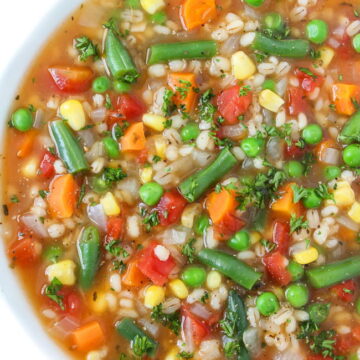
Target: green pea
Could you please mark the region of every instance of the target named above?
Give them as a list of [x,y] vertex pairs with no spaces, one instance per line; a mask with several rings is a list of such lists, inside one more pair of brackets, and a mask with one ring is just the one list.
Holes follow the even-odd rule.
[[266,0],[245,0],[245,4],[246,3],[251,6],[256,7],[258,7],[262,5],[265,1]]
[[353,37],[352,42],[353,48],[354,48],[356,52],[360,53],[360,34],[358,34]]
[[117,141],[116,141],[111,137],[106,137],[102,139],[102,140],[105,150],[107,154],[110,158],[115,159],[119,157],[120,155],[119,145]]
[[307,312],[308,310],[310,320],[317,324],[319,324],[323,322],[327,319],[329,312],[330,308],[330,304],[324,303],[312,303],[314,304],[310,304],[307,308]]
[[287,269],[290,273],[292,278],[292,281],[297,281],[301,279],[304,275],[304,268],[298,263],[292,260],[288,263]]
[[165,24],[166,20],[167,20],[167,16],[165,12],[163,11],[159,11],[150,16],[151,22],[157,24],[161,25]]
[[355,304],[355,308],[357,313],[360,315],[360,297],[356,300]]
[[325,169],[324,174],[326,179],[330,181],[331,180],[335,179],[339,177],[341,173],[341,169],[339,167],[335,166],[327,166]]
[[308,303],[309,299],[309,291],[306,285],[298,283],[299,284],[293,284],[287,287],[286,291],[285,292],[285,296],[287,300],[292,306],[296,308],[300,308],[304,306]]
[[110,189],[110,185],[109,184],[105,179],[103,175],[100,175],[90,178],[89,185],[91,189],[97,193],[103,193],[109,190]]
[[351,144],[344,149],[342,154],[344,162],[351,167],[359,167],[360,165],[360,145],[358,144]]
[[262,85],[262,89],[265,90],[267,89],[272,91],[276,93],[276,82],[274,80],[270,79],[266,79]]
[[285,164],[284,169],[288,176],[291,177],[296,178],[300,177],[304,175],[305,168],[303,164],[297,161],[289,161],[289,162]]
[[256,306],[260,313],[264,316],[269,316],[277,312],[280,308],[279,301],[275,294],[271,292],[265,292],[260,295],[257,298],[256,302]]
[[325,42],[328,37],[329,29],[327,23],[322,20],[316,19],[314,19],[309,22],[306,26],[306,34],[308,39],[312,42],[316,44],[321,44]]
[[157,204],[162,196],[164,192],[162,186],[155,182],[150,182],[141,186],[139,190],[139,194],[142,201],[146,204],[150,206],[153,206]]
[[263,141],[259,139],[250,137],[243,140],[242,140],[241,144],[241,148],[247,156],[253,158],[259,155],[261,152],[263,148]]
[[231,248],[237,251],[243,251],[248,249],[250,245],[250,238],[249,233],[245,230],[239,230],[227,243],[227,245]]
[[141,7],[140,0],[126,0],[125,2],[125,6],[128,7],[135,9],[140,9]]
[[61,257],[63,253],[63,249],[60,246],[56,245],[51,245],[46,248],[43,254],[44,258],[48,261],[54,263],[58,262],[59,258]]
[[200,130],[198,124],[197,124],[193,122],[186,124],[181,130],[181,138],[183,142],[188,142],[192,140],[194,140],[199,136],[200,132]]
[[116,80],[114,81],[113,82],[113,89],[118,93],[127,93],[131,90],[131,86],[130,84],[120,80]]
[[96,93],[103,93],[110,89],[111,83],[109,79],[105,76],[101,76],[94,79],[92,85],[92,90]]
[[306,197],[302,200],[303,203],[305,207],[311,209],[320,207],[322,203],[322,199],[316,194],[315,189],[308,189]]
[[323,136],[323,132],[321,127],[319,125],[315,124],[310,124],[305,127],[302,132],[302,137],[307,144],[314,145],[318,143],[322,140]]
[[206,272],[203,267],[195,266],[190,266],[184,270],[181,276],[181,277],[185,284],[191,287],[199,287],[205,282],[206,278]]
[[194,231],[197,235],[202,236],[208,227],[209,227],[210,223],[209,217],[205,215],[201,215],[195,219],[194,230]]
[[33,118],[32,114],[28,109],[24,108],[21,108],[17,110],[12,114],[11,121],[12,125],[18,130],[22,132],[25,132],[31,129],[33,125]]
[[354,354],[350,354],[347,358],[347,360],[359,360],[359,358],[356,353],[352,353]]
[[274,12],[270,13],[268,13],[263,19],[263,24],[264,28],[274,30],[280,32],[284,31],[285,25],[285,23],[283,17],[282,18],[281,14]]

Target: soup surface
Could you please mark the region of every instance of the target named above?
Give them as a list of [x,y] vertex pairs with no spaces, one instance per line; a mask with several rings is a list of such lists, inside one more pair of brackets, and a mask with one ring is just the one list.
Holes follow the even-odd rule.
[[90,360],[163,359],[232,359],[323,360],[360,359],[359,241],[360,219],[360,1],[324,0],[88,0],[70,17],[45,45],[23,82],[9,115],[3,174],[4,241],[7,245],[10,266],[18,272],[27,294],[46,330],[73,358]]

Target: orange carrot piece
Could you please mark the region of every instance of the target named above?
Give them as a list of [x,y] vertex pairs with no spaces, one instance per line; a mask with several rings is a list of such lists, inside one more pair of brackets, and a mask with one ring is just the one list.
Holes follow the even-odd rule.
[[226,189],[222,189],[220,193],[213,192],[209,195],[206,202],[206,206],[209,213],[211,219],[214,224],[220,224],[224,218],[228,215],[234,213],[237,205],[237,202],[233,191],[230,191]]
[[47,198],[50,212],[53,217],[62,218],[68,218],[72,216],[74,212],[77,200],[78,186],[72,174],[66,174],[55,178],[50,185],[50,189],[49,194]]
[[316,146],[315,151],[316,156],[319,162],[325,163],[326,150],[329,148],[337,149],[337,147],[336,142],[332,139],[326,139],[324,140]]
[[181,14],[181,18],[184,28],[189,31],[194,29],[216,18],[217,14],[216,5],[215,0],[185,0],[182,7]]
[[351,84],[337,83],[332,86],[332,99],[334,102],[337,113],[343,115],[351,115],[355,113],[356,109],[353,100],[360,101],[360,86],[355,85]]
[[169,85],[175,93],[174,99],[174,103],[179,107],[186,111],[186,112],[190,112],[194,107],[197,99],[197,93],[193,90],[197,88],[196,76],[192,73],[170,73],[168,77],[168,83]]
[[73,331],[71,335],[71,340],[72,344],[76,350],[83,352],[87,352],[98,348],[105,343],[105,336],[103,331],[98,321],[93,321],[89,323],[80,327]]
[[294,194],[293,195],[292,185],[295,185],[295,183],[289,183],[285,185],[280,189],[279,188],[279,193],[280,197],[274,201],[271,205],[271,209],[278,214],[290,218],[292,214],[300,216],[301,212],[301,205],[299,202],[294,204],[293,200]]
[[129,127],[125,133],[125,134],[121,139],[121,149],[124,151],[139,151],[144,149],[145,147],[146,141],[144,129],[144,126],[142,122],[138,122],[133,124]]
[[352,335],[355,339],[356,340],[359,342],[360,342],[360,326],[359,325],[355,326],[352,330]]
[[148,280],[148,278],[142,273],[138,267],[138,260],[131,260],[127,265],[126,271],[125,272],[122,278],[122,283],[129,287],[139,287],[144,285]]
[[32,149],[37,134],[36,130],[33,129],[23,134],[21,141],[20,146],[17,152],[17,157],[22,158],[23,158],[27,157],[30,153]]
[[338,234],[339,238],[343,241],[349,242],[354,241],[357,237],[357,232],[346,227],[340,224]]

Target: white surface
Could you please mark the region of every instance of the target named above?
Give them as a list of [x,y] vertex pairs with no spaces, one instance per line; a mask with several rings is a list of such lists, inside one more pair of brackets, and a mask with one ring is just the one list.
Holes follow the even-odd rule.
[[[25,40],[44,16],[59,0],[12,0],[8,1],[0,0],[0,42],[1,46],[0,55],[0,80],[5,74],[5,69],[10,63],[14,55],[20,48],[24,46]],[[51,344],[46,344],[46,339],[41,341],[41,345],[34,341],[34,337],[39,338],[43,338],[36,326],[28,325],[28,332],[24,329],[19,320],[13,313],[14,309],[9,306],[7,301],[5,301],[1,283],[3,283],[3,288],[7,289],[11,288],[7,282],[0,278],[0,328],[1,358],[9,360],[17,360],[21,359],[36,360],[41,360],[58,359],[57,352],[55,349],[51,349]],[[66,8],[79,1],[71,0],[61,0],[62,4]],[[27,309],[20,309],[20,313],[25,317],[25,321],[31,322],[31,316],[26,313]],[[2,96],[7,101],[4,91],[8,88],[1,84],[0,85]],[[7,276],[6,271],[2,271],[0,277]],[[1,103],[1,107],[6,108],[8,104]],[[2,248],[0,245],[0,256],[3,257]],[[9,87],[10,91],[14,90],[11,85]],[[14,294],[19,295],[14,290]]]

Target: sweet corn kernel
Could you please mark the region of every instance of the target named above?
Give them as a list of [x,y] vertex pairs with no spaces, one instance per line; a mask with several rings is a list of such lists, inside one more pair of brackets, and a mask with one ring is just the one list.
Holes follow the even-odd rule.
[[191,204],[187,206],[186,207],[183,211],[181,217],[181,222],[183,226],[191,229],[193,226],[195,216],[199,215],[201,211],[201,205],[199,204]]
[[253,244],[254,244],[260,241],[262,237],[260,233],[256,231],[252,231],[251,233],[250,231],[250,243]]
[[177,356],[179,352],[179,351],[177,347],[173,347],[166,355],[164,360],[179,360],[179,357]]
[[274,92],[268,89],[264,89],[260,94],[259,97],[259,101],[260,105],[270,111],[277,113],[281,107],[285,102],[281,97]]
[[24,166],[22,166],[21,171],[23,176],[27,178],[34,178],[36,175],[37,177],[37,172],[39,167],[39,163],[38,163],[37,159],[33,158],[29,160],[28,160]]
[[166,120],[166,118],[162,116],[148,113],[143,115],[143,123],[148,127],[149,127],[154,130],[159,131],[159,132],[164,130],[164,124]]
[[70,99],[61,104],[60,109],[60,115],[67,121],[69,125],[74,131],[78,131],[84,127],[86,123],[86,119],[84,110],[82,105],[78,100]]
[[146,290],[144,300],[144,305],[148,308],[152,308],[158,305],[164,301],[165,295],[165,290],[162,286],[150,285]]
[[293,256],[295,261],[303,265],[308,264],[317,260],[319,255],[318,250],[314,247],[309,247],[309,248],[305,250],[294,254]]
[[140,169],[140,179],[143,184],[147,183],[151,181],[153,176],[153,168],[151,167],[145,167],[147,168]]
[[[355,201],[355,194],[349,183],[345,181],[341,181],[337,183],[337,186],[333,193],[334,197],[335,203],[338,207],[346,207],[352,205]],[[332,204],[334,204],[334,201],[328,199],[327,203]]]
[[149,13],[149,14],[153,14],[165,7],[165,3],[164,0],[140,0],[141,5],[145,11]]
[[154,142],[155,146],[156,155],[163,159],[165,158],[165,154],[167,146],[166,140],[161,136],[162,137],[157,137]]
[[119,215],[121,211],[116,199],[115,198],[111,192],[107,192],[100,200],[100,202],[103,207],[104,211],[107,216],[110,216]]
[[91,309],[95,312],[99,314],[104,313],[107,309],[107,301],[105,293],[101,291],[96,291],[96,296],[95,298],[92,294],[90,299],[90,301],[89,299]]
[[169,287],[169,288],[174,295],[180,299],[186,299],[189,293],[187,288],[183,281],[179,279],[177,279],[170,281],[168,285]]
[[219,288],[222,282],[222,278],[220,273],[216,271],[213,270],[208,273],[206,281],[206,285],[209,290],[215,290]]
[[254,75],[256,71],[256,67],[254,63],[248,55],[242,51],[238,51],[232,55],[231,60],[232,69],[232,73],[236,79],[243,80],[247,79]]
[[360,223],[360,203],[358,202],[354,202],[349,211],[348,210],[348,215],[354,222],[359,223]]
[[71,260],[64,260],[57,263],[50,265],[46,268],[45,273],[48,278],[49,282],[50,282],[55,278],[57,278],[63,285],[67,285],[69,286],[74,285],[76,281],[75,272],[76,264]]
[[324,46],[319,49],[320,54],[319,63],[323,68],[327,68],[329,66],[335,55],[335,53],[333,49],[327,46]]

